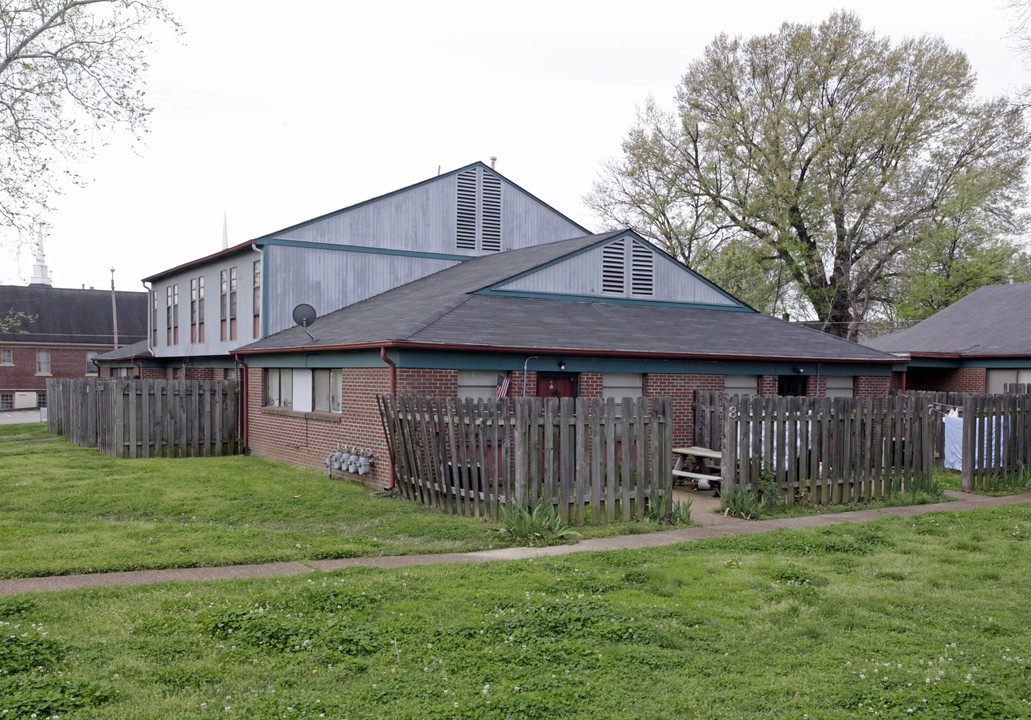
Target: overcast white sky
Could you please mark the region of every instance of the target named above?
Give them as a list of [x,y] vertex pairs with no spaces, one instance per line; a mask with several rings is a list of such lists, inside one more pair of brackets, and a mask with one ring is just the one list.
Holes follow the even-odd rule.
[[[867,27],[894,39],[931,34],[966,52],[978,76],[980,94],[993,97],[1031,81],[1006,37],[1011,21],[1000,0],[978,4],[953,0],[856,0],[850,3],[750,0],[718,3],[593,0],[589,2],[369,2],[233,0],[167,0],[187,31],[179,41],[166,31],[158,32],[151,56],[147,98],[154,108],[151,132],[136,146],[117,135],[81,173],[92,181],[55,199],[45,252],[56,287],[110,287],[110,266],[115,266],[118,289],[141,290],[140,278],[220,249],[224,212],[231,245],[422,180],[494,154],[500,173],[592,230],[600,225],[582,204],[604,160],[619,154],[619,143],[648,95],[671,106],[675,86],[688,65],[719,32],[746,36],[775,32],[783,21],[817,23],[838,6],[857,11]],[[0,284],[23,284],[32,274],[32,252],[5,241],[0,247]]]

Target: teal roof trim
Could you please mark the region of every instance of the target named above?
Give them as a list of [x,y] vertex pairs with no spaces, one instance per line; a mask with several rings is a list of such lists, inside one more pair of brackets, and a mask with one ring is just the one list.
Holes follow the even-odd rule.
[[640,299],[634,298],[587,295],[579,295],[510,290],[495,290],[491,287],[473,294],[512,297],[547,299],[556,299],[585,302],[592,302],[637,305],[719,310],[733,312],[757,312],[750,307],[738,305],[725,305]]
[[478,256],[403,250],[384,248],[317,242],[312,242],[279,238],[266,238],[254,242],[262,246],[275,246],[302,247],[308,249],[320,249],[336,251],[364,253],[446,260],[459,262],[473,259]]

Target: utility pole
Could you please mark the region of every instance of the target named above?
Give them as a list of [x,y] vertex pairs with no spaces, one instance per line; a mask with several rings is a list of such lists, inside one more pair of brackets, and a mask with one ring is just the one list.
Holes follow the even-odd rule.
[[114,349],[119,348],[118,332],[116,303],[115,286],[114,276],[115,268],[111,266],[110,270],[111,274],[111,304],[112,312],[113,334],[113,341]]

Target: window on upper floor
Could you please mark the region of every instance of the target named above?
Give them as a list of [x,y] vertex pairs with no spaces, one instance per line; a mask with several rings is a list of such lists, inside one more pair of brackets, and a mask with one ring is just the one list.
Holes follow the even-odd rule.
[[152,345],[156,347],[158,339],[158,293],[156,289],[152,289],[151,293],[152,305],[151,327],[152,331]]
[[647,247],[629,238],[625,238],[608,243],[602,250],[601,286],[603,294],[630,297],[652,297],[654,293],[654,253]]
[[229,271],[229,340],[237,340],[237,267],[232,267]]
[[177,345],[179,341],[178,332],[178,315],[179,297],[178,284],[173,284],[166,287],[166,341],[169,346]]
[[51,374],[51,351],[47,349],[45,350],[36,350],[36,374],[43,375],[47,375]]
[[191,279],[190,284],[190,312],[191,334],[191,343],[204,343],[204,276],[199,277]]
[[197,277],[197,342],[201,343],[205,342],[205,280],[204,276]]
[[94,359],[101,353],[98,351],[90,350],[86,352],[86,366],[85,373],[88,375],[95,375],[99,374],[99,368]]
[[252,337],[257,340],[260,336],[261,287],[262,281],[261,260],[253,261],[253,285],[252,302],[253,328]]
[[474,167],[460,173],[457,177],[456,247],[461,250],[476,250],[484,252],[499,252],[502,248],[502,219],[501,181],[498,176],[480,167]]
[[228,319],[228,271],[222,270],[220,274],[220,341],[227,341]]
[[12,349],[8,348],[2,348],[0,351],[0,365],[13,365],[13,353]]

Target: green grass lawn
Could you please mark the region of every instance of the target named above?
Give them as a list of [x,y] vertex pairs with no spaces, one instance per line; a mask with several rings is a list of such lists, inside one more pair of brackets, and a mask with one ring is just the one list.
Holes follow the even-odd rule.
[[[325,473],[255,457],[115,460],[47,433],[43,424],[0,425],[0,578],[159,568],[188,567],[364,556],[466,551],[510,544],[514,541],[483,520],[453,517],[397,498],[376,497],[361,483],[327,478]],[[586,537],[658,530],[657,524],[642,522],[581,529]]]
[[1016,505],[968,512],[938,512],[915,517],[700,541],[662,548],[477,565],[436,565],[394,570],[358,569],[302,577],[84,590],[0,598],[0,718],[182,719],[221,718],[375,718],[433,720],[468,718],[578,719],[781,718],[800,720],[859,718],[1031,718],[1031,592],[1031,505]]

